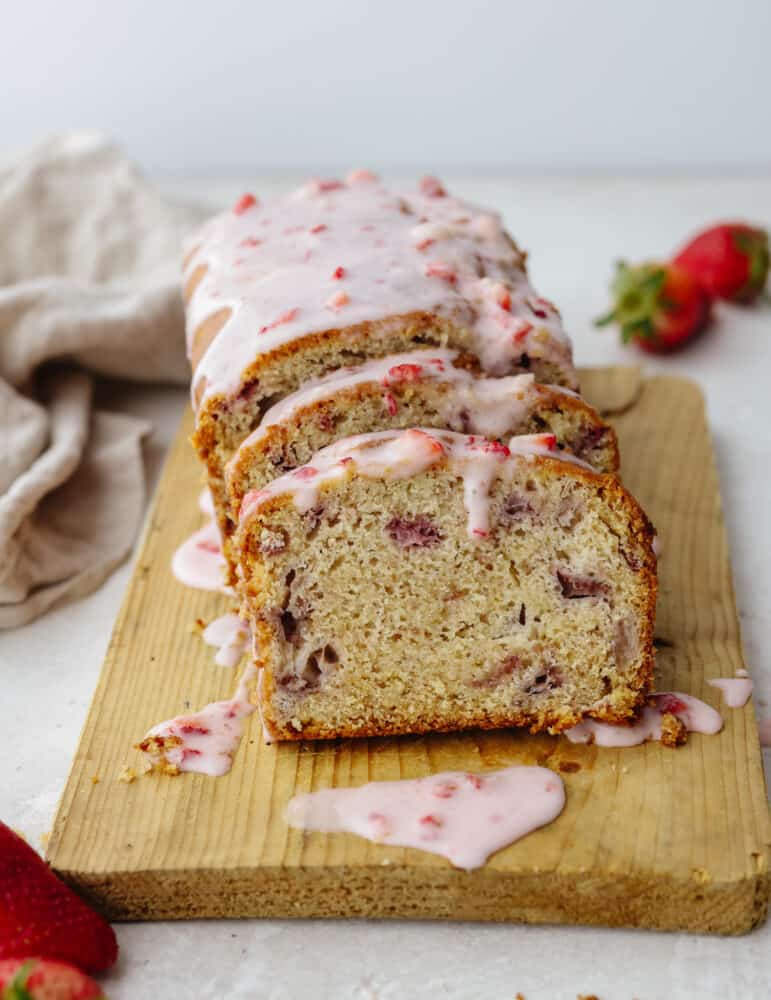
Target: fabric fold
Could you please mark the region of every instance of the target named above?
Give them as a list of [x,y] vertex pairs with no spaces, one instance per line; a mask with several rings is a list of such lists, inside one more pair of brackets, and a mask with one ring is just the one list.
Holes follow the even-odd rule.
[[23,625],[63,599],[83,596],[100,584],[130,551],[144,508],[142,440],[151,429],[144,420],[93,410],[93,374],[145,381],[186,383],[189,375],[184,346],[184,316],[180,291],[179,267],[183,238],[211,211],[205,206],[178,203],[164,196],[111,144],[92,133],[76,133],[49,141],[0,168],[0,458],[0,628]]

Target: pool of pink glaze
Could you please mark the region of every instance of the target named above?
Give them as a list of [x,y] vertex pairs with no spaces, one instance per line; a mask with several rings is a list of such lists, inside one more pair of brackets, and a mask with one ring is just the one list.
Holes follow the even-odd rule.
[[672,713],[684,723],[688,731],[712,735],[722,730],[723,720],[719,712],[699,699],[680,692],[660,692],[653,696],[654,704],[646,707],[637,722],[632,725],[614,725],[587,718],[564,733],[569,741],[575,743],[593,743],[598,746],[619,748],[638,745],[651,740],[660,740],[662,732],[662,718],[665,713]]
[[294,827],[325,832],[349,832],[381,844],[416,848],[445,856],[455,867],[469,870],[482,866],[490,855],[554,820],[561,812],[565,803],[565,790],[561,778],[549,769],[531,766],[515,766],[483,775],[464,772],[445,772],[418,779],[371,783],[355,788],[326,789],[294,797],[287,806],[287,821]]

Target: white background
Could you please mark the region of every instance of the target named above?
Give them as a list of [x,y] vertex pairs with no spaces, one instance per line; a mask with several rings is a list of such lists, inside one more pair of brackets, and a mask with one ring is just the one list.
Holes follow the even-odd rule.
[[[146,169],[175,176],[174,191],[228,204],[247,185],[264,194],[288,183],[287,169],[337,168],[355,164],[449,174],[452,192],[500,208],[517,239],[530,250],[534,282],[560,305],[583,365],[637,361],[590,322],[607,304],[606,286],[613,258],[666,254],[694,229],[714,218],[737,216],[771,224],[771,128],[766,104],[771,90],[771,0],[508,0],[388,0],[273,0],[272,4],[214,0],[17,0],[0,9],[0,155],[73,127],[92,127],[115,137]],[[608,1000],[768,1000],[771,923],[738,940],[579,928],[312,921],[222,921],[120,925],[122,957],[103,985],[114,1000],[152,996],[284,1000],[307,995],[327,1000],[506,1000],[521,990],[529,1000],[572,1000],[580,990]],[[756,708],[767,717],[771,695],[769,660],[771,453],[767,374],[771,369],[771,306],[750,310],[720,307],[713,329],[680,356],[648,362],[651,369],[692,377],[704,387],[716,451],[748,666],[756,681]],[[127,563],[94,594],[0,638],[0,716],[23,722],[0,772],[0,813],[37,845],[52,821],[130,569]],[[181,388],[102,387],[101,405],[148,417],[156,428],[147,450],[150,488],[186,400]]]
[[0,33],[0,151],[7,152],[73,126],[99,129],[116,138],[147,168],[178,171],[236,168],[330,167],[354,164],[445,170],[456,167],[757,167],[771,164],[771,134],[767,104],[771,88],[771,1],[762,0],[273,0],[269,3],[234,0],[30,0],[5,5]]

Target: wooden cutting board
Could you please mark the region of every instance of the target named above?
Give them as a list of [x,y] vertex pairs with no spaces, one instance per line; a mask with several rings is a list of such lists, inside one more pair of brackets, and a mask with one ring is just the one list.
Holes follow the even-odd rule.
[[[192,418],[187,414],[169,455],[50,840],[48,856],[55,869],[116,920],[204,917],[366,916],[625,925],[720,933],[743,933],[765,919],[768,904],[771,828],[753,707],[724,711],[726,726],[719,736],[692,735],[687,745],[674,751],[653,743],[624,751],[572,745],[565,739],[507,731],[265,746],[257,716],[252,716],[228,777],[143,775],[129,785],[118,780],[124,765],[142,766],[134,745],[156,721],[231,695],[236,675],[214,665],[212,652],[190,628],[197,617],[209,621],[233,603],[226,598],[185,588],[173,579],[169,566],[173,550],[202,520],[196,504],[202,478],[187,439]],[[587,396],[610,416],[620,436],[624,478],[656,523],[663,546],[658,623],[658,687],[689,692],[720,708],[719,694],[705,679],[731,675],[744,664],[715,467],[700,391],[687,381],[663,376],[644,380],[636,369],[585,370],[581,379]],[[415,850],[374,845],[349,834],[307,834],[287,827],[282,811],[295,792],[421,775],[445,769],[494,769],[516,763],[540,763],[561,771],[567,790],[567,805],[557,821],[495,855],[485,867],[469,873],[453,869],[443,858]]]

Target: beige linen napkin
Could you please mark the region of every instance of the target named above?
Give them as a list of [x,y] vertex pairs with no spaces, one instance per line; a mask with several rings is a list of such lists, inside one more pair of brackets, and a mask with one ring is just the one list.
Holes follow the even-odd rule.
[[184,349],[184,324],[179,282],[181,243],[189,228],[208,214],[206,207],[177,204],[162,196],[113,146],[94,134],[77,133],[50,141],[0,169],[0,627],[15,627],[35,618],[56,602],[86,594],[97,587],[129,551],[143,511],[144,485],[141,441],[150,428],[143,420],[92,410],[92,372],[141,380],[187,382],[189,375]]

